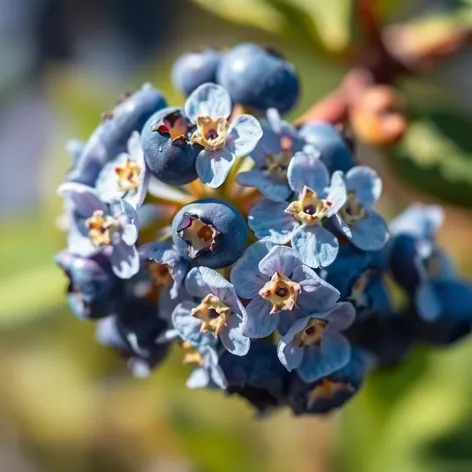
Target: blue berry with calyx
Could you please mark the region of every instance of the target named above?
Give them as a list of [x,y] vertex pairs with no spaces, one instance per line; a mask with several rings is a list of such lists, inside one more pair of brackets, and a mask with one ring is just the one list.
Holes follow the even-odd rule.
[[226,267],[234,263],[242,254],[246,248],[248,237],[248,229],[244,218],[238,209],[227,203],[213,199],[203,199],[185,206],[174,217],[172,225],[172,235],[174,243],[180,253],[187,256],[195,263],[215,269]]
[[319,152],[321,161],[323,162],[331,173],[337,170],[347,172],[356,165],[353,154],[352,143],[347,139],[331,124],[322,122],[312,122],[304,125],[299,129],[299,134],[307,143],[311,145]]
[[75,164],[69,175],[69,180],[93,186],[104,165],[121,153],[127,151],[127,144],[131,134],[135,131],[139,132],[150,116],[167,105],[161,92],[148,83],[143,85],[141,89],[132,94],[125,94],[121,97],[118,105],[111,111],[102,114],[102,122],[95,130],[83,148],[79,156],[75,157]]
[[172,83],[176,89],[185,95],[190,95],[196,88],[205,83],[216,81],[216,72],[221,59],[221,53],[215,49],[209,48],[198,51],[194,51],[185,53],[178,58],[174,64],[172,70]]
[[266,49],[256,44],[245,43],[236,46],[224,55],[218,68],[217,81],[228,90],[233,102],[251,108],[262,111],[273,107],[282,113],[289,111],[295,104],[298,98],[300,89],[299,79],[293,64],[287,61],[272,49]]
[[150,118],[144,126],[141,137],[142,146],[145,160],[149,169],[154,176],[163,182],[170,185],[181,185],[189,183],[197,178],[195,166],[196,157],[203,147],[197,144],[190,143],[188,139],[193,126],[186,116],[182,108],[170,107],[159,111]]

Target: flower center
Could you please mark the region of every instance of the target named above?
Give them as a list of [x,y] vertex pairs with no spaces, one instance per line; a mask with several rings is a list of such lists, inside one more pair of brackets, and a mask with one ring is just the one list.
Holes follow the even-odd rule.
[[272,277],[259,292],[259,295],[268,301],[273,305],[270,313],[278,313],[281,311],[290,311],[296,308],[296,304],[297,298],[301,291],[301,286],[287,277],[277,272]]
[[355,225],[359,221],[365,217],[366,213],[365,207],[360,204],[356,197],[355,192],[348,192],[346,203],[340,211],[340,215],[343,220],[349,225]]
[[117,175],[117,185],[118,191],[126,192],[137,189],[139,185],[139,177],[142,171],[141,166],[134,161],[127,157],[125,164],[120,166],[116,166],[114,170]]
[[219,298],[212,294],[209,294],[203,299],[199,305],[192,310],[191,315],[201,320],[202,324],[200,329],[201,333],[210,332],[216,337],[224,327],[231,313],[230,308],[221,302]]
[[271,179],[277,182],[284,183],[287,179],[287,172],[289,164],[293,156],[292,149],[292,140],[286,136],[281,139],[281,152],[276,155],[267,155],[266,160],[266,172]]
[[325,378],[309,392],[308,403],[308,408],[312,407],[316,401],[323,399],[330,399],[334,397],[337,393],[342,392],[351,393],[355,390],[353,386],[346,382],[336,382]]
[[178,110],[167,115],[163,118],[162,123],[158,123],[153,130],[162,133],[166,133],[170,135],[173,141],[180,139],[186,139],[188,130],[188,122],[185,116],[184,116]]
[[181,346],[184,350],[183,364],[195,364],[203,368],[204,363],[202,354],[194,348],[191,344],[187,342],[183,342]]
[[173,284],[172,269],[170,265],[163,263],[159,263],[152,260],[148,265],[149,270],[151,278],[156,286],[160,286],[168,288]]
[[305,186],[299,200],[294,201],[286,208],[285,212],[290,214],[297,220],[306,225],[312,225],[316,224],[326,216],[332,205],[330,201],[318,198],[316,192]]
[[185,214],[183,223],[178,231],[178,236],[189,244],[189,257],[192,258],[198,257],[202,252],[214,250],[217,244],[216,238],[221,233],[211,225],[205,223],[196,216]]
[[215,120],[207,116],[199,116],[196,120],[197,128],[191,138],[191,142],[198,144],[207,149],[214,151],[223,148],[226,142],[228,127],[229,129],[229,124],[225,117],[220,117]]
[[92,217],[89,218],[84,222],[89,231],[88,235],[93,244],[97,247],[108,246],[112,244],[111,237],[113,233],[117,231],[120,227],[119,221],[108,215],[105,216],[103,211],[98,210],[93,213]]
[[302,347],[312,345],[316,345],[320,343],[323,337],[324,331],[328,323],[327,321],[315,318],[311,318],[307,323],[302,331],[295,336],[295,342],[298,347]]

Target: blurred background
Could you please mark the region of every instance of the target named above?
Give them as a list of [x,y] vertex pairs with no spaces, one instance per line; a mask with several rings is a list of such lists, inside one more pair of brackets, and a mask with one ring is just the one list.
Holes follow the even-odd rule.
[[[85,139],[99,122],[101,112],[111,108],[121,92],[131,90],[148,80],[163,91],[173,105],[184,101],[170,86],[170,67],[179,54],[200,45],[228,47],[240,41],[256,41],[276,46],[296,65],[302,78],[303,95],[291,118],[295,118],[337,86],[353,63],[349,50],[361,39],[355,2],[346,0],[199,0],[0,0],[0,472],[230,472],[234,471],[393,472],[468,472],[472,470],[472,338],[451,348],[433,351],[417,347],[402,367],[373,374],[361,393],[341,412],[325,418],[294,418],[284,411],[256,422],[250,408],[241,400],[213,392],[185,390],[187,370],[174,355],[147,380],[133,379],[123,360],[94,342],[93,325],[75,319],[65,307],[66,278],[52,262],[52,255],[64,246],[64,237],[56,226],[62,203],[54,193],[70,163],[64,147],[69,138]],[[464,273],[472,275],[472,54],[467,45],[472,24],[472,2],[464,0],[379,0],[374,3],[378,20],[388,27],[384,38],[396,38],[394,32],[404,32],[395,46],[407,58],[429,47],[432,52],[415,72],[395,78],[409,120],[406,135],[394,146],[380,152],[365,144],[359,148],[359,159],[374,166],[386,181],[382,210],[391,217],[413,200],[445,203],[448,216],[440,237]]]

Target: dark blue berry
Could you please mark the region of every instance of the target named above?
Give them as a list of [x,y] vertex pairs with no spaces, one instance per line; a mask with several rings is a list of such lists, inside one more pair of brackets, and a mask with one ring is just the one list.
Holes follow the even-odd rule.
[[189,183],[197,178],[195,163],[196,157],[202,148],[197,144],[189,143],[188,138],[192,131],[192,125],[186,117],[182,108],[170,107],[159,111],[150,118],[144,126],[141,137],[144,156],[149,169],[154,176],[163,182],[170,185],[181,185]]
[[200,265],[216,269],[228,266],[235,262],[242,254],[246,248],[248,236],[248,230],[245,219],[237,209],[229,204],[218,200],[204,199],[185,206],[174,217],[172,228],[173,239],[178,251]]
[[89,258],[85,258],[73,255],[69,251],[65,250],[55,256],[55,260],[69,278],[69,283],[67,297],[69,306],[74,315],[81,319],[99,319],[107,316],[115,310],[121,303],[122,281],[113,273],[109,259],[103,252]]
[[335,127],[328,123],[318,122],[303,125],[300,129],[300,135],[310,144],[314,145],[316,149],[321,153],[320,157],[331,173],[337,170],[341,170],[342,172],[346,172],[356,165],[353,156],[350,145],[336,129]]
[[221,59],[221,53],[214,49],[207,49],[200,51],[188,52],[180,56],[174,64],[172,71],[172,82],[175,88],[185,95],[189,95],[199,86],[205,83],[216,81],[216,71]]
[[275,108],[282,113],[289,111],[297,101],[299,94],[299,80],[294,66],[272,50],[268,50],[255,44],[245,43],[234,47],[224,55],[218,68],[217,77],[217,82],[227,89],[234,103],[240,104],[258,110],[265,110],[269,108]]
[[154,88],[150,84],[146,84],[139,90],[133,94],[123,97],[122,101],[117,105],[113,111],[104,114],[103,121],[92,134],[76,161],[76,163],[69,176],[70,180],[93,186],[104,164],[117,156],[120,152],[126,152],[128,140],[133,131],[140,131],[144,124],[152,114],[166,106],[166,102],[161,92]]

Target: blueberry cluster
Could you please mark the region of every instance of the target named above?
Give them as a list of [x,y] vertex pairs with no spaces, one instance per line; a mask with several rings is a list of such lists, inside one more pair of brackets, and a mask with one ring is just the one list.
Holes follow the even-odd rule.
[[[261,413],[286,405],[296,414],[322,414],[341,406],[357,392],[370,369],[398,364],[415,343],[447,345],[465,336],[472,328],[472,286],[458,276],[444,251],[434,241],[443,217],[440,207],[413,205],[388,225],[374,207],[382,192],[382,182],[374,169],[356,163],[353,144],[331,123],[307,123],[296,127],[280,118],[297,100],[299,86],[294,67],[275,53],[253,44],[242,44],[224,53],[211,50],[187,54],[178,59],[173,71],[174,84],[188,96],[184,107],[169,107],[161,93],[150,85],[124,97],[114,110],[107,113],[87,142],[71,142],[72,169],[57,192],[64,198],[67,247],[55,259],[69,279],[67,297],[70,308],[78,318],[97,321],[97,341],[122,353],[135,376],[147,376],[163,359],[172,344],[181,350],[183,362],[193,365],[187,387],[219,389],[245,398]],[[394,282],[404,296],[404,303],[393,303],[390,295]]]

